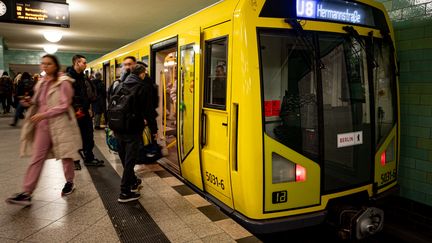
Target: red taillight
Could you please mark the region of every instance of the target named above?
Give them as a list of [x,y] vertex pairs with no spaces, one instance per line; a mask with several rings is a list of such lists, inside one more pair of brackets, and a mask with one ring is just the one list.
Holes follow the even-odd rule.
[[303,181],[307,180],[306,179],[306,169],[303,167],[297,164],[296,165],[296,182]]
[[381,154],[381,165],[384,166],[385,166],[386,162],[386,151],[382,151],[384,152]]

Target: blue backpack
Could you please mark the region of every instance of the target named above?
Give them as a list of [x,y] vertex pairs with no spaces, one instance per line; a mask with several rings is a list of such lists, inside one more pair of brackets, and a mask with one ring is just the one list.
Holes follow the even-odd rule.
[[118,152],[119,150],[118,140],[116,138],[113,131],[107,127],[106,129],[105,127],[106,139],[106,143],[110,150],[114,152]]

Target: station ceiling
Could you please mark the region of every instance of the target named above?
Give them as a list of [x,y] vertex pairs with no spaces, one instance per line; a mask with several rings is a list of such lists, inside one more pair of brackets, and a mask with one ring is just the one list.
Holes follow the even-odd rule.
[[0,23],[0,36],[3,36],[7,49],[32,50],[43,50],[43,45],[48,43],[43,36],[44,30],[60,30],[63,34],[63,38],[57,43],[59,51],[74,52],[107,53],[176,21],[185,17],[199,10],[218,2],[220,0],[164,0],[160,1],[154,0],[66,0],[69,5],[70,17],[70,28],[48,27],[49,26]]

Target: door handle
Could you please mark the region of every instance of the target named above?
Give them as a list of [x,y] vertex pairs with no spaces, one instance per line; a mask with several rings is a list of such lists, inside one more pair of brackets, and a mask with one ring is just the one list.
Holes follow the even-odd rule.
[[202,122],[201,137],[201,145],[204,146],[206,145],[206,114],[204,113],[202,113],[201,122]]
[[228,126],[228,124],[226,123],[222,123],[222,126]]

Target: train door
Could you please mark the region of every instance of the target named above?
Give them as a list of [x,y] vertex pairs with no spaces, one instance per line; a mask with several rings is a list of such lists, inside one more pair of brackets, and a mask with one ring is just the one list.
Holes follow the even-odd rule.
[[199,106],[198,104],[199,99],[194,97],[199,91],[194,87],[200,87],[199,81],[200,69],[200,29],[191,30],[179,35],[179,64],[178,97],[178,148],[182,177],[184,178],[202,190],[204,189],[201,174],[201,166],[199,156],[200,156],[198,135],[199,133]]
[[163,158],[158,161],[176,173],[180,173],[180,167],[178,162],[177,143],[177,60],[177,38],[172,38],[152,46],[153,67],[151,71],[159,90],[159,105],[157,109],[158,115],[157,119],[158,129],[158,144],[161,145]]
[[203,32],[204,60],[203,99],[201,111],[201,147],[202,169],[205,191],[212,195],[229,206],[233,207],[232,198],[229,159],[229,130],[230,86],[229,65],[228,60],[230,22],[208,28]]

